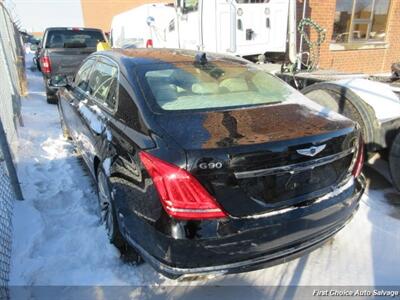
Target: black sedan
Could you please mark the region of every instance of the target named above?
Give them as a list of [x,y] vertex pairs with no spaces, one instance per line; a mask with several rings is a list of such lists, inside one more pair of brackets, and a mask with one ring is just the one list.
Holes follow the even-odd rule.
[[235,273],[259,269],[297,257],[316,248],[336,233],[350,220],[357,208],[363,191],[363,181],[360,175],[363,162],[363,148],[358,127],[355,123],[315,104],[277,78],[238,58],[190,51],[159,49],[132,49],[94,53],[85,60],[71,83],[59,81],[59,108],[64,134],[72,138],[98,184],[100,214],[110,239],[124,255],[137,262],[142,258],[163,274],[171,278],[200,275]]

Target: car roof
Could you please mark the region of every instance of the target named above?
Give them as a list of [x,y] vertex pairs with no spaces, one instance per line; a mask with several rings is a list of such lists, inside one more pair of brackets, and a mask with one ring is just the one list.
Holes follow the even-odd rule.
[[78,26],[72,26],[70,27],[50,27],[46,28],[45,32],[46,31],[55,30],[69,30],[76,29],[83,30],[87,30],[102,31],[101,29],[97,28],[80,27]]
[[107,56],[111,58],[123,65],[128,64],[141,65],[159,63],[182,63],[193,62],[196,60],[196,56],[200,54],[206,53],[207,58],[212,61],[223,61],[227,63],[238,64],[247,64],[250,62],[238,57],[213,53],[199,51],[178,49],[154,48],[138,48],[136,49],[113,49],[108,51],[98,52],[95,54]]

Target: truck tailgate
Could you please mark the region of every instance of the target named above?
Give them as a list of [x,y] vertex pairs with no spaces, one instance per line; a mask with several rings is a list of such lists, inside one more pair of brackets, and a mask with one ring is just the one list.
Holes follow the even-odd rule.
[[64,74],[67,75],[74,75],[78,69],[82,62],[87,56],[96,51],[96,48],[74,48],[72,49],[47,49],[47,55],[49,56],[51,64],[51,72],[52,76]]

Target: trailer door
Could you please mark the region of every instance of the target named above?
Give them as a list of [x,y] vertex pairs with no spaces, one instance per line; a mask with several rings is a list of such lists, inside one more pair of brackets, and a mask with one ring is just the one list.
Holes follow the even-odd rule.
[[210,28],[209,24],[206,20],[207,16],[204,16],[203,27],[203,35],[214,35],[211,33],[215,32],[216,48],[216,52],[221,53],[229,53],[234,54],[236,45],[234,38],[235,33],[235,22],[236,14],[234,6],[230,3],[226,1],[217,1],[216,12],[216,28]]
[[184,49],[199,50],[200,45],[200,41],[199,24],[199,0],[181,0],[180,3],[180,11],[178,14],[179,41],[180,48]]
[[287,28],[288,30],[289,0],[274,0],[270,1],[264,0],[236,0],[236,25],[236,43],[237,47],[236,51],[238,55],[246,55],[261,54],[267,52],[286,52]]

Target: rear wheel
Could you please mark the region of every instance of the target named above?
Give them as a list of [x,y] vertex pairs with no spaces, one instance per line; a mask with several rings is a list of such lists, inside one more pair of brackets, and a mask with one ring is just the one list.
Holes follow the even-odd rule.
[[47,103],[52,104],[56,104],[58,103],[58,99],[57,95],[54,91],[50,90],[46,85],[46,93]]
[[51,95],[47,94],[46,97],[47,95],[47,103],[50,104],[56,104],[58,103],[58,99],[56,95]]
[[389,163],[390,171],[393,183],[396,188],[400,191],[400,132],[399,132],[392,145],[390,150],[389,159]]
[[114,244],[119,250],[121,254],[121,258],[125,261],[130,263],[139,264],[142,260],[137,251],[130,246],[124,239],[119,229],[117,217],[111,193],[112,189],[112,185],[100,166],[97,175],[98,192],[99,206],[99,213],[102,225],[104,224],[110,243]]

